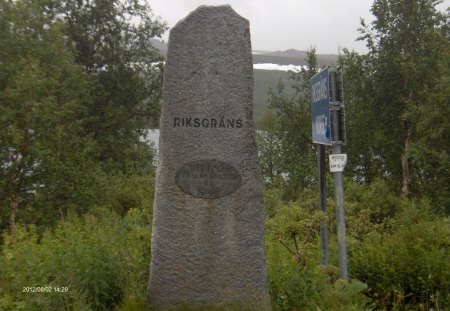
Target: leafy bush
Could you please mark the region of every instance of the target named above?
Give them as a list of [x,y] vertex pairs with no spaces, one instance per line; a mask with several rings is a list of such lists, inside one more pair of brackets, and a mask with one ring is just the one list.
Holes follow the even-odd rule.
[[[266,259],[273,310],[363,310],[367,309],[418,310],[441,309],[450,304],[450,261],[450,219],[432,214],[433,209],[426,201],[418,202],[399,198],[382,182],[375,182],[372,187],[347,183],[345,204],[347,216],[349,263],[351,282],[345,282],[338,277],[338,270],[334,265],[320,266],[319,225],[321,220],[329,220],[331,263],[337,264],[333,202],[328,200],[329,211],[327,215],[319,211],[316,191],[303,191],[298,202],[282,202],[280,191],[273,189],[265,192],[266,212]],[[105,205],[108,209],[97,207],[81,218],[71,214],[62,219],[54,229],[47,228],[42,235],[34,225],[18,225],[14,235],[4,234],[0,264],[0,310],[145,310],[145,302],[150,260],[151,206],[153,195],[153,179],[140,176],[128,176],[111,180]],[[51,286],[52,292],[24,292],[24,287],[40,287]]]
[[[148,268],[150,252],[150,231],[149,218],[144,211],[132,209],[123,220],[110,211],[98,210],[93,214],[84,215],[83,220],[73,215],[60,222],[54,230],[47,230],[42,237],[37,236],[34,226],[19,226],[13,237],[5,234],[1,260],[2,271],[0,275],[1,287],[0,310],[108,310],[121,301],[123,296],[132,297],[143,297],[148,276]],[[24,292],[24,287],[41,287],[50,288],[51,292]]]
[[322,266],[318,264],[320,259],[319,240],[319,231],[320,221],[328,217],[319,210],[316,195],[312,192],[305,192],[302,201],[283,205],[279,207],[276,214],[266,222],[266,256],[273,310],[360,310],[364,309],[369,300],[362,293],[367,289],[367,285],[359,281],[345,282],[338,278],[337,268],[333,266]]
[[319,212],[317,194],[313,191],[302,191],[302,202],[289,203],[279,202],[275,193],[266,192],[266,202],[277,202],[275,212],[266,222],[267,263],[273,308],[277,310],[360,310],[368,308],[379,310],[391,309],[396,310],[418,310],[441,309],[450,304],[450,248],[450,218],[433,214],[434,208],[426,201],[416,201],[399,198],[384,181],[376,181],[369,186],[346,182],[346,209],[347,237],[350,275],[354,281],[345,283],[338,279],[338,272],[331,266],[318,266],[320,255],[318,236],[320,219],[329,219],[330,245],[330,259],[332,263],[337,264],[336,228],[334,218],[334,206],[332,199],[328,201],[328,216]]
[[109,186],[105,191],[107,201],[103,204],[114,211],[119,215],[124,217],[130,209],[146,210],[151,216],[154,194],[154,177],[151,175],[146,175],[132,174],[127,176],[121,176],[109,177]]
[[266,189],[264,192],[264,196],[265,216],[271,218],[272,217],[276,214],[278,209],[282,204],[282,194],[280,190],[275,188],[269,188],[271,189]]
[[368,233],[366,238],[362,241],[354,241],[349,245],[350,255],[350,269],[351,275],[367,283],[370,288],[370,295],[377,300],[378,308],[404,308],[401,306],[409,306],[409,308],[426,309],[437,308],[450,305],[450,249],[450,219],[441,217],[433,216],[427,203],[423,202],[418,206],[414,202],[404,201],[402,205],[403,210],[393,219],[392,229],[384,231],[375,231]]

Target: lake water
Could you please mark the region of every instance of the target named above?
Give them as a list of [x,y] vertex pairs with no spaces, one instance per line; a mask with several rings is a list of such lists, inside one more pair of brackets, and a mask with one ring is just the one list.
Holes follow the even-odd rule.
[[158,149],[159,141],[159,133],[160,135],[159,129],[151,129],[147,130],[147,137],[141,137],[141,140],[146,142],[151,146],[158,152],[159,148]]
[[140,140],[150,145],[156,152],[155,156],[153,160],[153,164],[156,166],[157,165],[159,148],[159,133],[160,135],[159,129],[149,129],[148,128],[146,137],[141,136]]
[[158,148],[159,140],[159,129],[148,129],[147,132],[147,137],[141,137],[141,140],[146,142],[157,150],[160,148]]

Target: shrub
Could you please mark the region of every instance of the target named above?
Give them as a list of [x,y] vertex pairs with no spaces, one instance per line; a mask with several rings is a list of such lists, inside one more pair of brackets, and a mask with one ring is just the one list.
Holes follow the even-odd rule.
[[154,192],[154,177],[151,175],[139,175],[134,174],[126,176],[121,175],[117,176],[109,177],[109,186],[105,191],[107,199],[103,205],[115,211],[120,216],[124,217],[130,209],[134,209],[145,210],[151,214],[153,204]]
[[404,200],[402,204],[403,209],[393,220],[392,229],[383,232],[379,231],[370,232],[362,242],[354,240],[350,247],[350,267],[351,275],[367,283],[370,288],[370,293],[373,298],[377,299],[379,308],[400,308],[400,306],[409,306],[409,308],[426,309],[437,308],[441,306],[450,305],[450,253],[449,249],[450,241],[450,222],[448,218],[434,216],[430,211],[431,209],[426,202],[422,202],[419,206],[413,202]]
[[319,243],[319,231],[320,221],[328,217],[318,210],[317,198],[314,193],[305,192],[302,201],[284,205],[280,207],[275,215],[266,221],[266,244],[267,250],[266,255],[270,292],[272,300],[272,309],[277,310],[363,310],[369,301],[362,293],[367,289],[367,285],[359,281],[345,282],[339,279],[336,267],[319,265],[320,256]]
[[[0,310],[108,310],[121,301],[124,295],[142,297],[145,293],[145,285],[147,281],[150,250],[150,233],[149,218],[141,210],[131,210],[124,219],[109,211],[97,210],[97,216],[89,214],[81,218],[72,215],[60,222],[54,230],[47,230],[42,237],[37,236],[34,226],[19,226],[14,236],[4,235],[5,242],[3,246],[1,260],[2,272],[0,276],[1,287]],[[25,287],[44,287],[48,292],[23,292]]]

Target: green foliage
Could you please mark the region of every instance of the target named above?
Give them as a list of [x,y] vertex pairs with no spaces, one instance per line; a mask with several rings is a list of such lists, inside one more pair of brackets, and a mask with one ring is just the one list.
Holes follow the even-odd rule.
[[124,300],[113,310],[118,311],[146,311],[150,309],[145,306],[145,300],[141,300],[134,297],[124,297]]
[[266,243],[267,249],[266,256],[273,310],[363,310],[368,300],[362,293],[367,289],[367,285],[357,280],[347,283],[338,278],[337,268],[333,266],[322,266],[318,265],[319,259],[318,238],[320,221],[328,217],[318,210],[315,194],[311,192],[304,192],[302,201],[283,205],[279,207],[276,214],[266,222]]
[[0,128],[5,129],[0,132],[0,203],[1,208],[0,229],[4,229],[8,224],[13,226],[16,218],[22,221],[46,224],[76,202],[81,213],[85,208],[85,203],[95,201],[96,177],[97,170],[91,157],[96,151],[95,144],[84,128],[86,122],[80,118],[86,112],[89,101],[90,79],[74,62],[71,54],[65,47],[62,24],[45,14],[40,2],[36,1],[22,1],[16,2],[2,1],[0,7],[0,17],[3,25],[0,37],[8,40],[0,44],[1,59],[0,66],[1,75],[0,80]]
[[[450,83],[450,57],[447,57],[444,67],[444,73],[430,91],[429,97],[426,100],[427,105],[423,105],[414,110],[415,117],[418,121],[416,126],[417,140],[412,146],[411,151],[411,160],[414,167],[420,168],[417,173],[417,177],[415,185],[415,191],[422,197],[426,197],[432,201],[436,211],[443,214],[450,215],[450,190],[448,180],[448,176],[450,176],[450,146],[446,142],[450,141],[450,89],[448,86]],[[447,48],[447,55],[450,55],[450,44]]]
[[[266,257],[273,310],[336,310],[393,309],[397,310],[441,308],[449,303],[449,284],[450,266],[448,262],[449,228],[449,219],[434,215],[427,201],[418,203],[398,198],[385,182],[378,181],[369,186],[346,182],[346,200],[351,283],[346,283],[339,279],[336,266],[319,266],[319,225],[321,220],[328,220],[331,233],[335,231],[332,201],[327,201],[330,208],[328,215],[318,211],[318,200],[315,191],[302,191],[300,201],[288,203],[282,201],[280,189],[271,188],[265,194],[266,208],[271,212],[266,221]],[[151,205],[153,190],[152,178],[131,176],[113,181],[108,192],[111,196],[105,205],[123,214],[123,218],[103,208],[96,208],[82,218],[72,214],[61,220],[53,230],[46,230],[43,235],[37,233],[35,226],[18,226],[14,235],[5,234],[0,257],[0,310],[105,310],[113,308],[117,310],[144,310],[150,257]],[[24,293],[22,288],[35,286],[68,287],[68,292]],[[331,234],[331,261],[336,262],[335,234]]]
[[[346,201],[350,271],[352,276],[367,284],[369,288],[363,291],[375,301],[374,308],[415,309],[439,308],[448,305],[448,219],[433,214],[447,215],[449,210],[448,163],[448,76],[449,61],[448,18],[436,10],[437,1],[381,1],[374,1],[373,10],[376,20],[370,25],[362,24],[361,33],[369,48],[369,53],[363,56],[345,49],[341,62],[345,68],[345,98],[346,102],[349,164],[347,172],[353,182],[347,182]],[[277,93],[271,92],[271,108],[276,111],[279,131],[280,157],[272,167],[277,167],[287,178],[272,188],[282,189],[283,198],[296,198],[307,193],[298,189],[306,189],[314,179],[314,157],[312,151],[308,157],[301,148],[310,144],[308,129],[301,123],[311,124],[306,118],[310,115],[306,105],[309,101],[307,85],[308,71],[293,75],[297,97],[290,99],[282,95],[282,85]],[[312,257],[318,249],[311,246],[311,254],[306,251],[311,232],[318,232],[317,228],[308,228],[308,222],[298,220],[297,210],[282,220],[285,203],[280,203],[276,192],[266,194],[269,235],[273,233],[272,222],[278,219],[286,240],[281,239],[279,249],[271,253],[269,241],[268,263],[283,260],[279,257],[283,246],[294,255],[294,261],[304,269],[302,277],[295,277],[295,266],[280,265],[278,275],[271,273],[271,286],[273,297],[282,297],[286,308],[296,308],[308,298],[300,296],[310,287],[300,287],[301,282],[313,275],[305,262],[306,254]],[[335,235],[333,233],[330,246],[332,254],[336,253]],[[311,209],[302,217],[318,220]],[[262,151],[270,150],[267,142],[261,139]],[[263,169],[269,181],[273,180],[271,170]],[[329,217],[331,232],[336,230],[333,217]],[[271,158],[262,152],[263,167]],[[289,278],[297,285],[289,292]],[[416,200],[401,199],[398,193]],[[311,297],[320,290],[316,289],[306,296]],[[415,215],[412,220],[404,215]],[[309,63],[315,63],[312,56]],[[301,140],[303,134],[307,139]]]
[[311,191],[302,191],[300,201],[289,203],[281,201],[278,191],[270,190],[265,194],[265,200],[274,212],[266,221],[266,256],[272,305],[274,310],[361,310],[365,309],[424,310],[445,308],[449,303],[450,284],[448,280],[450,275],[449,252],[450,218],[434,215],[428,201],[416,201],[399,198],[386,182],[378,180],[369,185],[362,185],[352,182],[346,182],[346,200],[348,253],[351,282],[346,283],[339,279],[337,267],[331,266],[319,266],[320,252],[318,237],[320,220],[328,219],[330,235],[330,261],[337,265],[336,225],[334,219],[334,203],[328,199],[329,210],[327,216],[319,212],[317,195]]
[[166,25],[152,15],[150,7],[137,1],[46,1],[22,0],[18,1],[0,0],[0,102],[0,171],[0,231],[8,227],[13,231],[16,222],[33,223],[41,227],[53,224],[70,209],[82,214],[90,207],[104,202],[110,178],[117,179],[124,175],[153,174],[153,152],[147,144],[140,141],[145,125],[139,122],[141,116],[158,118],[162,79],[162,64],[155,65],[161,58],[150,44],[150,37],[160,36]]
[[395,222],[390,230],[370,232],[364,241],[355,241],[350,245],[351,253],[350,266],[352,275],[366,282],[369,286],[372,297],[377,298],[378,308],[389,308],[401,305],[422,306],[427,309],[450,305],[450,285],[448,281],[450,276],[449,249],[450,225],[449,218],[437,218],[430,213],[429,206],[425,203],[418,207],[413,203],[409,203],[395,218]]
[[271,110],[266,110],[257,125],[260,130],[257,133],[256,139],[260,161],[260,164],[263,176],[265,176],[265,184],[270,187],[276,187],[280,180],[280,175],[283,170],[281,166],[282,156],[282,149],[278,131],[279,129],[278,118],[275,111]]
[[[448,135],[446,129],[448,125],[448,87],[442,88],[443,82],[448,80],[448,60],[450,56],[448,29],[448,17],[435,8],[440,1],[426,0],[414,1],[380,0],[373,3],[372,12],[376,18],[369,26],[362,20],[361,39],[365,41],[369,50],[369,54],[361,55],[345,50],[342,62],[345,67],[345,82],[348,132],[348,153],[353,163],[349,163],[349,168],[358,181],[368,183],[380,178],[387,180],[404,196],[423,197],[428,196],[438,204],[448,205],[449,190],[442,178],[448,173],[443,167],[448,167]],[[448,210],[448,206],[435,206],[441,212]]]
[[282,193],[280,189],[274,188],[266,188],[264,192],[264,197],[265,215],[267,218],[271,218],[277,214],[279,207],[280,209],[283,203],[282,200]]
[[280,81],[277,90],[269,89],[269,108],[276,112],[276,116],[270,111],[265,114],[260,126],[266,127],[259,139],[259,148],[263,170],[268,171],[269,184],[276,181],[275,186],[284,188],[284,196],[291,199],[295,199],[299,189],[308,186],[315,178],[316,172],[315,168],[316,156],[311,142],[310,91],[309,80],[318,70],[316,52],[314,48],[307,52],[307,58],[308,66],[300,71],[290,73],[290,78],[295,94],[289,97],[284,93],[284,84]]
[[385,182],[377,180],[373,182],[370,186],[366,185],[361,185],[350,182],[345,183],[345,207],[347,214],[348,239],[364,240],[368,234],[375,232],[384,232],[391,229],[394,225],[393,218],[403,207],[404,201],[395,194]]
[[[340,279],[335,280],[331,280],[335,275],[331,276],[322,271],[320,266],[313,269],[308,269],[302,272],[292,270],[292,276],[286,284],[284,290],[285,295],[282,296],[283,304],[277,309],[282,310],[364,310],[366,304],[369,300],[362,294],[367,288],[366,284],[359,281],[346,282]],[[330,271],[334,267],[325,267]]]
[[102,205],[107,207],[123,217],[128,214],[127,213],[130,209],[146,210],[151,214],[153,204],[154,192],[154,177],[151,175],[142,175],[134,174],[127,176],[119,176],[109,177],[109,184],[105,191],[105,201]]
[[449,218],[433,214],[433,209],[427,201],[415,201],[399,198],[389,187],[385,182],[377,181],[370,186],[347,183],[346,203],[348,231],[348,243],[350,275],[366,283],[369,287],[368,293],[375,303],[376,309],[401,309],[405,308],[416,309],[424,308],[428,309],[441,307],[449,304],[449,285],[450,266],[448,259],[450,254],[448,249],[450,232]]
[[[19,226],[14,236],[6,235],[2,251],[1,264],[2,264],[0,310],[17,310],[18,305],[23,310],[107,310],[119,303],[124,295],[128,297],[144,298],[148,274],[148,267],[150,251],[150,229],[148,212],[134,209],[129,211],[126,217],[121,219],[113,213],[102,210],[97,211],[97,216],[89,214],[81,219],[75,216],[70,216],[58,224],[55,229],[46,231],[42,237],[38,236],[33,226]],[[23,287],[48,287],[52,292],[23,292]],[[63,292],[58,292],[58,286]]]
[[98,145],[97,159],[101,160],[111,169],[125,171],[129,158],[129,151],[136,145],[146,126],[141,120],[150,119],[156,125],[159,115],[163,66],[161,57],[158,52],[151,44],[151,38],[160,36],[166,29],[166,24],[154,16],[149,5],[142,1],[132,0],[100,0],[92,1],[85,0],[81,1],[57,1],[49,8],[64,21],[66,35],[70,40],[76,63],[82,66],[93,80],[92,101],[88,108],[86,129],[92,134]]

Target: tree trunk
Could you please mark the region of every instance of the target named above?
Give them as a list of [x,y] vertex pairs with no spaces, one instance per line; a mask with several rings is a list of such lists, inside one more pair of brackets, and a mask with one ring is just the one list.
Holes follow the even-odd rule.
[[404,147],[403,152],[401,157],[402,169],[401,197],[405,197],[409,196],[410,173],[409,168],[409,152],[411,144],[411,133],[412,135],[411,127],[407,125],[407,130],[406,137],[404,143]]

